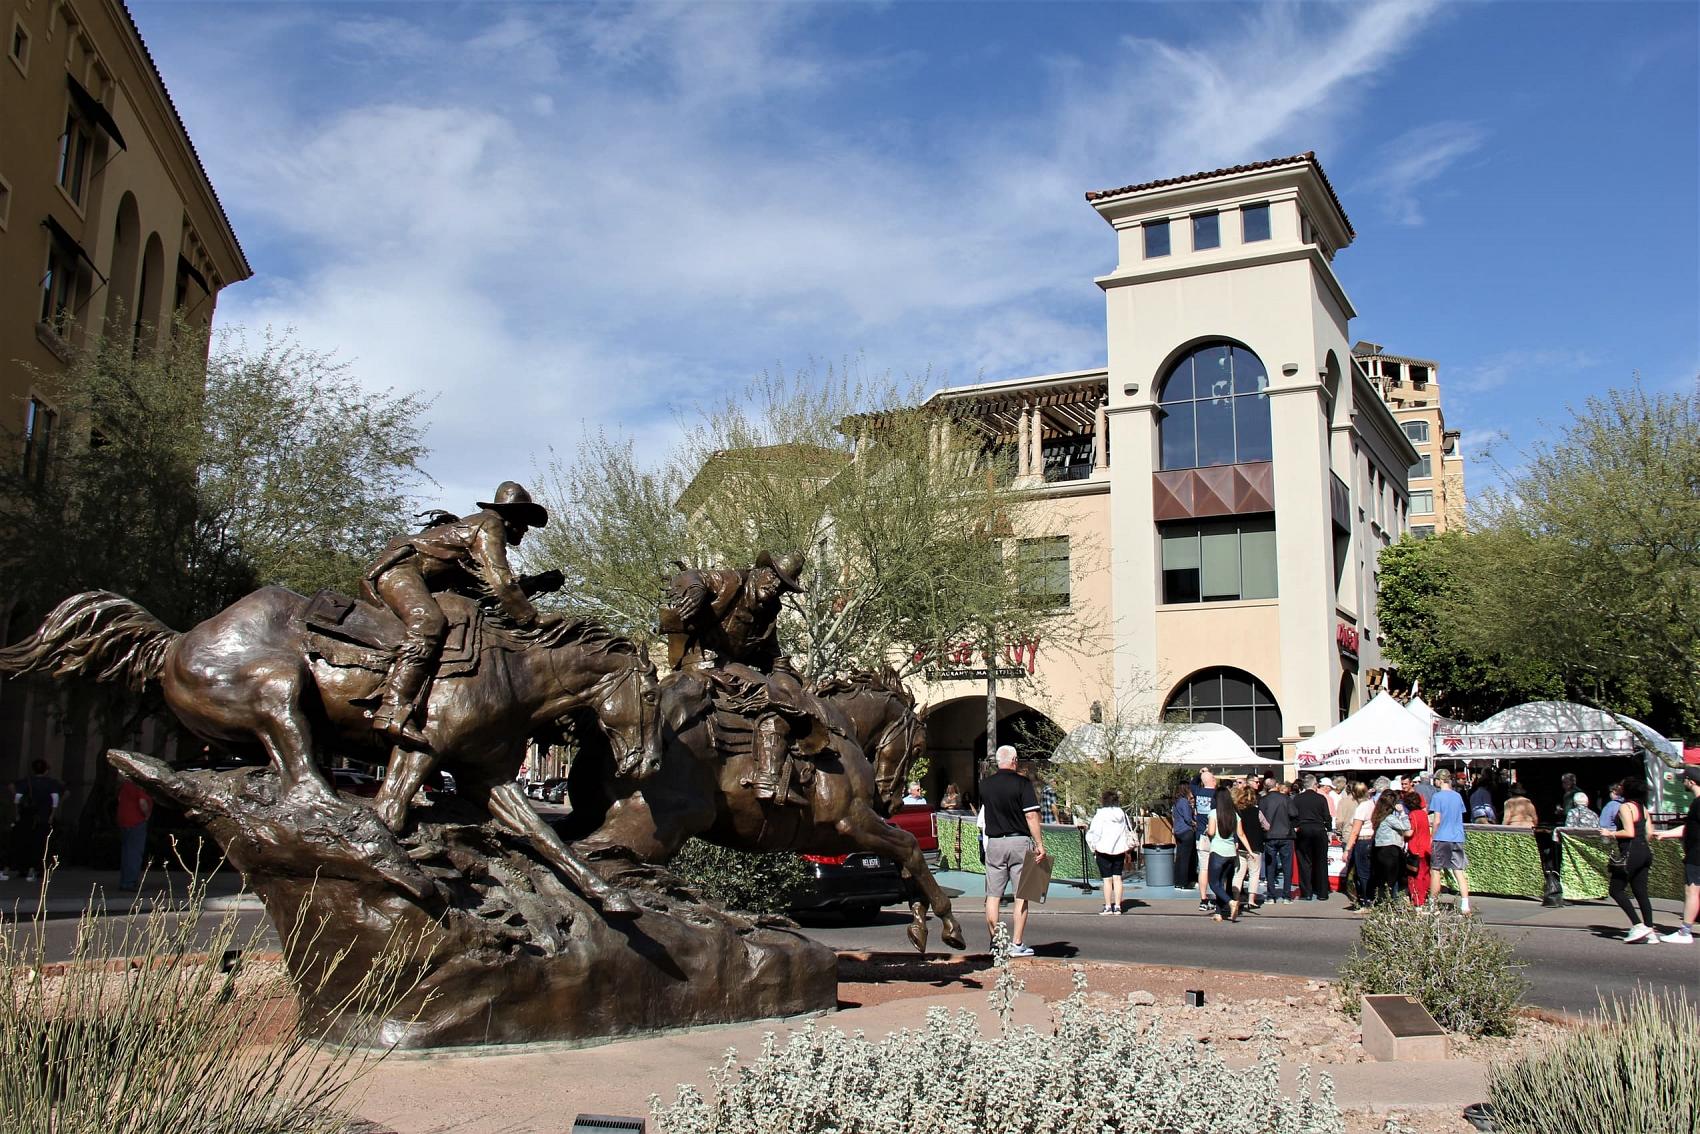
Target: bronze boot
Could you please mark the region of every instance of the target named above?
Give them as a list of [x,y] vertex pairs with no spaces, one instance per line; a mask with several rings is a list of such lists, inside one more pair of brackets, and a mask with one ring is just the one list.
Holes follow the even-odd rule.
[[410,720],[418,696],[433,667],[433,660],[408,643],[400,648],[388,678],[382,702],[371,718],[374,731],[401,746],[422,751],[430,751],[430,741]]

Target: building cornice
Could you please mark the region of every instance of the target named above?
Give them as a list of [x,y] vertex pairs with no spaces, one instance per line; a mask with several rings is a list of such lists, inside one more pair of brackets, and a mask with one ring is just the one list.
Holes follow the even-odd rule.
[[1144,268],[1115,272],[1095,278],[1094,283],[1107,292],[1112,288],[1237,270],[1244,268],[1300,261],[1308,261],[1347,319],[1356,318],[1357,312],[1326,257],[1315,245],[1297,245],[1272,249],[1252,255],[1241,255],[1230,258],[1195,261],[1156,269]]

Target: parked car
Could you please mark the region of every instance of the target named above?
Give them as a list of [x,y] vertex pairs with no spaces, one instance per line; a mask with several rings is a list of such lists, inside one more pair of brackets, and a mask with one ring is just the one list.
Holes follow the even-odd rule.
[[810,867],[813,876],[809,886],[792,902],[792,911],[801,913],[831,911],[840,915],[847,923],[865,924],[874,920],[884,906],[901,901],[903,897],[899,870],[894,863],[878,855],[858,852],[846,855],[825,855],[805,854],[801,856]]
[[568,791],[568,780],[564,777],[559,777],[547,782],[544,794],[544,802],[560,805],[566,802]]
[[938,846],[935,826],[933,818],[934,810],[929,804],[915,804],[913,805],[901,805],[893,812],[888,821],[894,825],[912,834],[917,840],[923,853],[936,852]]

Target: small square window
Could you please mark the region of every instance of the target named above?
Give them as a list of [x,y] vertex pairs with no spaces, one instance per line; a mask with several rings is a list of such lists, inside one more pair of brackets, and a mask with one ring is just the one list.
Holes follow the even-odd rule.
[[1271,239],[1271,227],[1269,207],[1267,203],[1242,206],[1242,240],[1247,243]]
[[1195,215],[1191,218],[1192,222],[1193,250],[1197,251],[1220,247],[1219,214],[1213,213]]
[[1434,534],[1435,526],[1431,524],[1426,524],[1422,525],[1413,525],[1410,529],[1410,533],[1413,537],[1421,539],[1430,537]]
[[21,16],[15,16],[12,32],[9,42],[9,57],[22,73],[28,74],[30,36],[22,21]]
[[1143,247],[1145,259],[1170,255],[1170,226],[1167,220],[1147,222],[1143,225]]
[[1411,492],[1409,514],[1433,514],[1434,510],[1433,490],[1422,490]]
[[1402,427],[1405,434],[1414,444],[1421,444],[1428,443],[1430,439],[1430,424],[1426,421],[1405,422]]

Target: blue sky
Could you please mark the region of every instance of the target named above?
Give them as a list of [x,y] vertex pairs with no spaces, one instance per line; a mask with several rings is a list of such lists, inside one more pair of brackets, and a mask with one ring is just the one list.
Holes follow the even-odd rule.
[[[587,424],[665,444],[680,410],[770,368],[842,362],[966,382],[1096,366],[1105,362],[1104,299],[1090,279],[1114,265],[1114,240],[1082,192],[1315,149],[1359,234],[1334,265],[1361,314],[1351,331],[1397,352],[1438,359],[1449,424],[1463,429],[1472,459],[1490,442],[1507,464],[1591,392],[1630,381],[1689,391],[1700,371],[1700,12],[1692,3],[1078,4],[288,4],[134,0],[130,3],[257,273],[221,298],[222,325],[293,325],[307,345],[339,352],[366,384],[432,392],[429,471],[452,509],[572,445]],[[1473,486],[1490,476],[1486,462],[1472,460]]]

